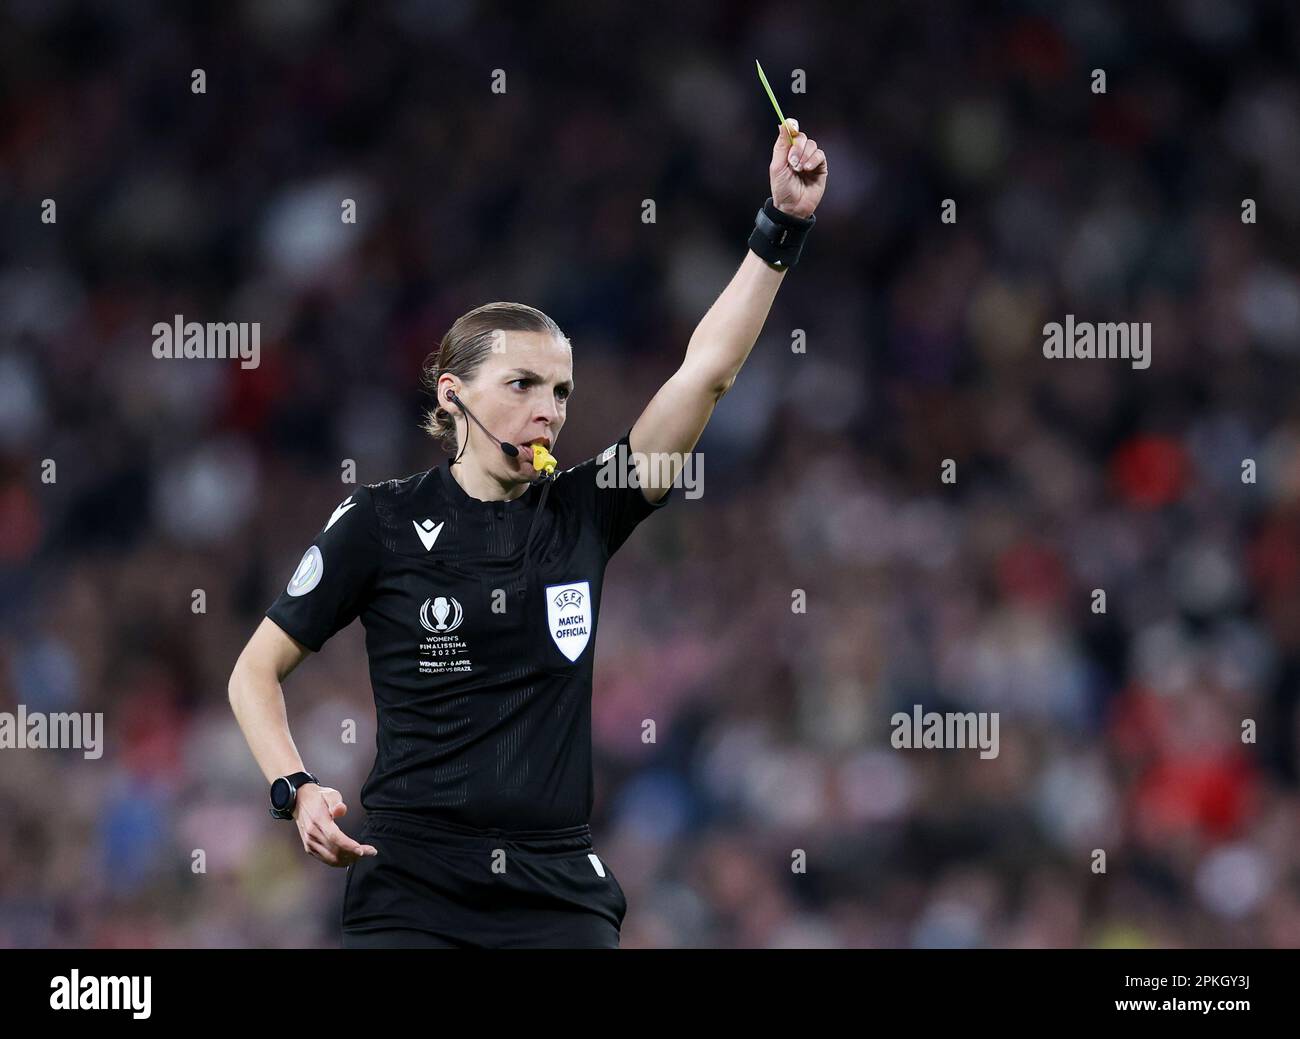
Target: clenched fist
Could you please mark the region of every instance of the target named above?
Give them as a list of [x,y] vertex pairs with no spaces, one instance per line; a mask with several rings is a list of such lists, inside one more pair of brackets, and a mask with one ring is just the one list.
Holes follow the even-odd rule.
[[798,122],[793,118],[786,118],[786,124],[796,135],[793,144],[785,127],[779,129],[769,170],[772,197],[775,206],[790,215],[805,219],[812,214],[820,202],[824,191],[828,172],[826,156],[814,140],[798,130]]

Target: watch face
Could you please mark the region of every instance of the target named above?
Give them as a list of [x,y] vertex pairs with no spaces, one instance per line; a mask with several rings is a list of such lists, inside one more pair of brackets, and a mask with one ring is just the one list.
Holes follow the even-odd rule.
[[282,777],[274,781],[271,788],[271,806],[278,810],[286,810],[292,802],[292,788],[286,778]]

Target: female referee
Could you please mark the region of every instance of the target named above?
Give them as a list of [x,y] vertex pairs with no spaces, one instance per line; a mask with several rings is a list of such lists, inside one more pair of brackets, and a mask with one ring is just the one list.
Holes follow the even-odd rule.
[[[574,383],[570,344],[552,320],[532,307],[501,302],[480,307],[456,320],[423,374],[436,399],[425,428],[455,451],[455,458],[418,475],[361,487],[335,509],[241,654],[228,684],[232,709],[270,788],[271,815],[296,822],[304,850],[331,866],[348,868],[341,918],[344,948],[566,947],[617,948],[627,900],[609,866],[595,854],[588,823],[593,801],[590,718],[594,648],[603,576],[609,559],[642,520],[661,507],[719,400],[731,387],[756,340],[786,271],[797,262],[827,180],[826,154],[789,119],[778,133],[769,170],[771,188],[738,271],[692,335],[684,360],[624,436],[599,455],[562,472],[552,459]],[[306,770],[290,734],[281,683],[303,659],[359,615],[364,626],[377,718],[377,758],[360,794],[366,817],[358,842],[335,822],[348,811],[339,791]]]

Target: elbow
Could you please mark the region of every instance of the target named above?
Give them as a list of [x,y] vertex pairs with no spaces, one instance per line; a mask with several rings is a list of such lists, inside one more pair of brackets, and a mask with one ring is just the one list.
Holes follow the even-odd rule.
[[227,683],[227,693],[232,709],[236,709],[239,703],[243,699],[250,682],[251,674],[250,664],[247,651],[240,655],[233,668]]
[[706,363],[703,358],[688,358],[670,382],[677,391],[688,393],[695,398],[707,395],[717,401],[729,391],[736,380],[740,369],[729,366],[725,368],[711,362]]
[[242,684],[242,671],[238,662],[232,671],[228,681],[227,688],[228,700],[233,708],[236,704]]

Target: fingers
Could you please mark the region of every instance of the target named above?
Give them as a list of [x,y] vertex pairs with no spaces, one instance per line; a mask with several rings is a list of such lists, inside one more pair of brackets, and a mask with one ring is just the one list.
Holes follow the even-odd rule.
[[784,162],[786,154],[791,147],[791,130],[797,135],[798,131],[798,121],[792,117],[788,117],[783,125],[779,127],[776,141],[774,145],[774,158],[779,158]]
[[336,867],[345,867],[368,855],[378,855],[378,850],[374,846],[361,844],[348,836],[331,823],[319,831],[311,831],[304,840],[304,847],[307,852],[319,858],[328,865]]
[[[798,121],[791,116],[778,132],[778,137],[774,147],[773,173],[783,166],[793,172],[821,172],[827,160],[824,151],[818,147],[817,142],[798,130]],[[793,144],[786,126],[795,132]]]
[[815,141],[801,133],[797,135],[795,143],[790,150],[789,161],[792,168],[797,171],[804,171],[816,169],[821,160],[816,157],[821,153]]
[[305,851],[329,865],[338,867],[347,866],[366,855],[378,855],[377,849],[370,845],[362,845],[348,836],[333,822],[347,813],[347,807],[338,791],[332,788],[312,788],[303,791],[298,810],[295,815]]
[[[368,854],[377,854],[377,850],[370,846],[363,846],[335,827],[332,832],[327,832],[326,837],[329,842],[328,851],[334,860],[325,859],[329,864],[337,866],[345,866]],[[370,851],[365,850],[370,847]]]

